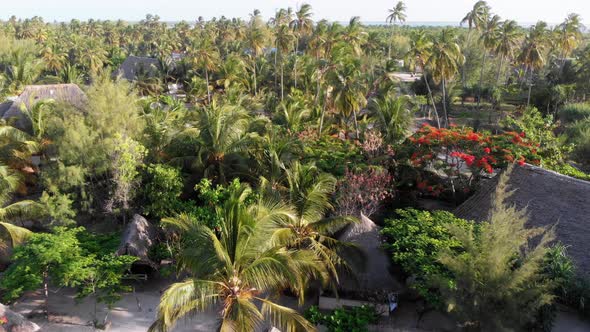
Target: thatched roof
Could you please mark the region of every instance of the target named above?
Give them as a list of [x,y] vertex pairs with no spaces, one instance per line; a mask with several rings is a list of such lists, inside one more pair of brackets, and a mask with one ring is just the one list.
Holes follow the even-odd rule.
[[346,278],[342,279],[341,287],[348,290],[359,290],[364,291],[368,290],[387,291],[398,291],[402,288],[389,272],[390,260],[387,254],[381,246],[382,242],[380,231],[380,227],[367,217],[361,214],[361,219],[359,223],[355,223],[350,225],[339,238],[340,241],[353,243],[363,250],[366,256],[365,267],[364,271],[357,271],[357,281],[350,280]]
[[9,322],[2,326],[6,331],[33,332],[40,331],[40,327],[36,324],[27,320],[21,315],[11,310],[7,307],[0,303],[0,318],[5,317]]
[[158,59],[145,57],[129,56],[119,67],[113,74],[115,76],[119,76],[127,80],[132,81],[137,80],[138,73],[142,71],[149,76],[156,76],[158,73],[160,64]]
[[50,85],[26,85],[23,91],[14,101],[2,104],[0,107],[0,114],[2,118],[7,120],[13,117],[16,121],[15,126],[22,129],[27,128],[30,124],[28,120],[22,112],[22,108],[29,109],[35,104],[40,101],[53,100],[57,102],[70,104],[80,108],[86,102],[86,96],[82,90],[75,84],[52,84]]
[[139,259],[136,263],[148,265],[155,268],[156,264],[150,260],[148,253],[150,248],[154,244],[157,233],[155,227],[143,217],[135,213],[132,220],[127,227],[124,233],[119,247],[117,251],[117,255],[128,255],[138,257]]
[[[525,165],[521,167],[515,167],[508,181],[508,190],[516,190],[508,200],[508,204],[513,204],[520,209],[527,208],[529,215],[528,227],[549,227],[556,224],[556,240],[567,246],[569,255],[572,257],[581,273],[590,273],[590,214],[590,182],[573,178],[551,171],[530,165]],[[468,220],[483,221],[488,219],[491,206],[491,201],[499,178],[498,176],[479,187],[475,194],[454,211],[457,216]]]

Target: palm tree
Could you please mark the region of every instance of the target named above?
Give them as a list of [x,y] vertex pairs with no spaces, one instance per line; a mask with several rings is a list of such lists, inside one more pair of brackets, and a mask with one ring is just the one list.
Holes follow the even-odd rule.
[[164,224],[181,232],[184,244],[178,256],[178,265],[180,270],[189,273],[189,279],[171,285],[162,296],[158,310],[157,319],[150,328],[150,331],[170,331],[177,320],[188,314],[214,309],[219,310],[220,320],[219,331],[225,332],[236,331],[255,331],[268,319],[274,325],[285,331],[315,331],[314,327],[294,310],[277,304],[270,297],[287,288],[297,291],[301,300],[304,293],[306,279],[315,277],[322,271],[312,255],[304,251],[296,251],[273,245],[269,242],[266,231],[262,226],[274,219],[281,219],[287,212],[279,203],[272,205],[258,204],[248,207],[245,202],[252,192],[247,185],[242,185],[237,189],[233,190],[224,205],[216,209],[221,221],[218,233],[185,215],[177,218],[163,220]]
[[304,3],[295,13],[295,18],[290,23],[291,27],[293,30],[295,38],[295,52],[294,69],[293,67],[294,75],[294,87],[297,88],[297,59],[299,48],[299,44],[300,40],[311,32],[313,28],[313,22],[312,18],[313,14],[311,11],[311,5]]
[[225,103],[220,105],[216,98],[212,103],[199,112],[198,119],[199,151],[198,162],[205,170],[204,175],[210,177],[215,175],[221,183],[225,183],[226,179],[226,173],[239,163],[240,155],[247,147],[250,140],[247,131],[249,123],[249,119],[247,111],[243,107]]
[[406,97],[397,97],[391,93],[380,98],[373,98],[369,104],[370,106],[371,116],[374,120],[376,124],[376,128],[382,133],[384,140],[387,144],[395,144],[405,139],[413,122],[413,115],[408,106],[408,101]]
[[479,109],[481,101],[481,95],[483,82],[483,78],[485,66],[485,62],[487,57],[487,52],[494,50],[497,46],[499,36],[500,18],[498,15],[495,15],[488,20],[487,20],[481,34],[480,39],[484,47],[482,58],[482,63],[480,73],[480,78],[478,88],[478,92],[477,105]]
[[561,50],[560,57],[561,64],[560,65],[560,72],[562,71],[564,66],[566,62],[566,58],[576,49],[581,39],[582,35],[581,30],[582,26],[581,19],[580,15],[576,14],[569,14],[563,23],[556,27],[557,39],[557,47]]
[[[489,16],[490,8],[486,1],[480,0],[475,3],[471,11],[470,10],[462,20],[461,25],[467,22],[469,31],[467,38],[466,45],[468,48],[471,38],[473,28],[477,31],[481,30],[485,25],[487,21]],[[465,69],[466,68],[462,67],[462,78],[463,86],[466,87],[466,78]]]
[[438,129],[440,126],[440,120],[427,75],[428,75],[426,63],[430,56],[432,46],[432,42],[427,37],[425,31],[420,29],[413,31],[410,40],[410,46],[409,51],[406,55],[406,60],[411,71],[415,73],[417,68],[421,69],[423,73],[423,78],[426,85],[430,101],[436,117]]
[[500,56],[500,61],[497,74],[496,81],[496,85],[500,84],[499,83],[500,77],[504,62],[507,59],[514,58],[514,52],[519,43],[521,33],[517,23],[513,20],[507,20],[502,23],[498,32],[498,36],[495,52],[497,54]]
[[449,28],[445,28],[441,32],[433,41],[432,50],[431,54],[427,62],[433,73],[433,79],[438,83],[442,83],[442,103],[446,126],[449,123],[446,102],[446,85],[447,81],[452,79],[458,71],[460,66],[464,62],[465,58],[461,51],[460,47],[457,42],[457,37],[455,31]]
[[207,87],[207,101],[211,104],[211,100],[210,83],[209,76],[210,72],[217,68],[219,60],[219,55],[216,48],[214,46],[210,41],[206,39],[202,39],[196,47],[191,51],[191,55],[196,65],[204,71]]
[[257,65],[257,61],[259,54],[261,54],[264,47],[264,43],[266,42],[266,31],[259,14],[255,11],[254,15],[251,16],[250,24],[246,34],[246,38],[251,52],[252,52],[253,66],[252,65],[253,71],[254,95],[258,94],[257,93],[257,73],[256,69]]
[[[347,261],[340,255],[353,245],[339,241],[330,236],[356,220],[348,216],[339,216],[326,218],[327,212],[333,209],[330,199],[336,188],[336,178],[329,174],[321,172],[314,164],[304,164],[294,161],[287,167],[283,166],[286,188],[286,193],[282,193],[286,198],[292,211],[287,218],[279,218],[269,219],[268,227],[271,231],[270,241],[275,245],[297,250],[309,250],[313,253],[317,260],[321,262],[329,273],[331,279],[321,280],[338,283],[338,270],[349,268]],[[281,201],[281,192],[267,187],[266,194],[270,201]]]
[[546,62],[544,54],[548,41],[548,34],[547,23],[540,21],[535,26],[531,27],[525,39],[523,47],[519,56],[518,60],[525,65],[525,69],[529,72],[529,86],[527,100],[527,108],[530,104],[530,100],[532,87],[532,83],[534,70],[542,68]]
[[403,1],[398,1],[396,5],[391,9],[388,10],[389,14],[386,19],[386,23],[392,24],[392,30],[389,42],[388,54],[388,58],[391,59],[391,52],[393,35],[395,30],[395,23],[398,22],[402,22],[402,23],[406,21],[406,17],[405,10],[406,12],[406,7]]
[[300,131],[305,121],[309,119],[311,112],[302,102],[296,100],[294,101],[285,100],[279,104],[277,118],[280,124],[284,125],[287,130],[292,133],[296,133]]
[[357,112],[361,110],[367,103],[366,97],[367,87],[362,79],[361,64],[360,59],[351,55],[353,48],[350,44],[341,44],[333,51],[334,62],[337,63],[334,70],[330,71],[331,81],[331,85],[333,89],[332,95],[334,106],[344,120],[346,125],[352,116],[355,127],[356,135],[356,139],[360,139],[360,133],[357,120]]
[[290,49],[293,44],[294,37],[291,30],[287,25],[283,24],[277,28],[275,37],[276,45],[277,50],[276,51],[279,57],[280,65],[280,74],[281,96],[281,101],[284,100],[284,54],[288,53]]
[[0,164],[0,255],[5,255],[7,250],[23,242],[30,233],[30,231],[26,229],[12,224],[12,220],[18,217],[31,216],[39,212],[40,208],[39,204],[33,201],[28,200],[24,200],[14,203],[9,203],[12,198],[12,194],[21,184],[22,178],[16,173],[6,166]]

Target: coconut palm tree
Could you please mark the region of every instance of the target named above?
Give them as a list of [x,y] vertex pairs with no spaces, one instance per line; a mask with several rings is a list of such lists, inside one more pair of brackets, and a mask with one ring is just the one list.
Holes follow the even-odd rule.
[[[470,42],[473,30],[480,31],[485,25],[487,21],[489,16],[490,8],[486,1],[480,0],[475,3],[473,7],[466,15],[461,21],[461,25],[468,23],[468,33],[466,42],[466,46],[469,47]],[[463,87],[465,87],[467,79],[464,66],[462,68],[462,79]]]
[[497,74],[496,81],[496,85],[500,84],[499,83],[500,77],[504,63],[505,59],[510,59],[514,57],[514,53],[516,48],[519,44],[521,36],[521,33],[517,23],[513,20],[505,20],[501,25],[498,32],[497,40],[497,44],[495,49],[495,53],[500,56],[500,61]]
[[367,87],[361,76],[362,76],[360,59],[353,56],[354,52],[354,47],[349,44],[340,44],[334,50],[332,55],[335,65],[335,69],[329,72],[330,78],[330,84],[333,89],[332,96],[334,106],[344,121],[345,127],[352,116],[355,127],[356,139],[360,139],[360,133],[357,120],[357,114],[366,104]]
[[441,32],[433,41],[431,54],[427,62],[427,65],[433,73],[433,79],[438,83],[442,83],[442,103],[445,121],[445,125],[449,125],[446,101],[446,83],[454,77],[463,63],[465,58],[457,41],[457,36],[454,29],[448,28],[444,28]]
[[534,26],[530,28],[525,40],[520,54],[518,60],[525,65],[525,69],[529,72],[529,80],[528,84],[529,86],[527,100],[527,108],[530,104],[530,101],[532,86],[533,75],[534,71],[543,67],[545,63],[545,52],[548,42],[548,32],[547,23],[540,21]]
[[477,105],[479,109],[481,101],[481,96],[483,81],[483,77],[485,68],[485,64],[487,57],[488,52],[493,51],[497,46],[498,41],[499,37],[500,19],[499,15],[494,15],[486,21],[485,25],[482,30],[480,37],[480,41],[481,41],[484,48],[482,58],[482,63],[480,73],[480,78],[478,86],[478,90]]
[[260,17],[260,14],[255,11],[255,12],[251,17],[250,23],[246,35],[246,39],[251,52],[253,65],[252,64],[253,72],[253,79],[254,95],[258,94],[257,93],[257,73],[256,69],[258,56],[262,53],[266,40],[266,30],[262,21]]
[[278,55],[280,63],[280,81],[281,101],[284,100],[284,55],[288,53],[292,46],[295,38],[291,30],[287,25],[283,24],[278,27],[275,32],[276,52]]
[[382,97],[370,99],[369,107],[371,114],[371,118],[375,121],[376,127],[382,134],[385,142],[388,144],[395,144],[405,139],[413,123],[413,115],[409,107],[407,98],[403,96],[397,97],[391,93]]
[[299,44],[301,39],[309,34],[313,29],[313,19],[311,18],[313,14],[311,10],[312,9],[311,5],[304,3],[295,13],[295,17],[290,23],[290,25],[293,30],[295,38],[295,56],[293,72],[294,82],[294,87],[297,88],[297,60],[299,49]]
[[195,64],[204,71],[207,88],[207,100],[210,104],[212,100],[211,94],[210,81],[210,73],[216,69],[219,63],[219,55],[217,50],[211,41],[206,39],[201,39],[198,43],[190,52],[192,58]]
[[357,220],[348,216],[326,217],[327,212],[333,209],[330,199],[336,188],[336,178],[329,174],[321,172],[314,164],[304,164],[294,161],[287,167],[283,165],[285,188],[283,192],[269,187],[265,192],[270,201],[280,201],[282,196],[287,201],[291,211],[288,218],[279,218],[269,219],[268,228],[271,232],[270,241],[275,245],[298,250],[310,250],[324,266],[330,277],[322,281],[327,282],[338,283],[338,272],[344,269],[351,269],[346,259],[343,255],[347,250],[355,247],[348,243],[341,242],[332,237],[335,232]]
[[406,21],[406,17],[405,10],[406,12],[406,7],[403,1],[398,1],[396,5],[391,9],[388,10],[389,14],[386,19],[386,23],[392,24],[391,34],[389,42],[388,54],[388,58],[391,59],[391,52],[393,36],[395,29],[395,25],[398,21],[402,23]]
[[563,23],[556,27],[556,31],[557,37],[556,43],[558,47],[561,51],[559,56],[560,58],[560,72],[562,71],[564,66],[566,62],[566,58],[576,49],[581,40],[582,35],[581,30],[582,26],[581,19],[580,15],[576,14],[569,14]]
[[247,206],[245,202],[252,192],[247,185],[242,185],[237,189],[232,190],[229,199],[215,211],[222,221],[217,232],[186,216],[163,220],[164,224],[181,232],[183,244],[178,255],[178,265],[180,270],[189,274],[187,280],[171,285],[162,296],[158,310],[157,319],[148,331],[170,331],[177,320],[192,313],[214,309],[218,310],[220,318],[219,331],[254,331],[262,326],[266,319],[283,331],[314,331],[315,327],[294,310],[280,305],[272,301],[272,297],[282,290],[291,288],[302,298],[304,294],[306,280],[317,277],[322,272],[313,255],[305,251],[296,251],[273,245],[268,239],[267,232],[262,226],[289,213],[280,203],[269,204],[261,203]]
[[240,166],[241,162],[241,153],[245,151],[250,142],[250,136],[247,132],[249,121],[249,117],[247,112],[243,107],[227,103],[222,104],[215,98],[211,104],[205,107],[199,113],[197,122],[199,147],[197,162],[204,170],[205,176],[217,178],[220,183],[226,183],[226,173]]
[[432,42],[427,37],[425,31],[420,29],[412,32],[410,39],[410,47],[408,52],[405,57],[411,71],[415,73],[417,68],[421,69],[423,74],[423,78],[426,85],[430,101],[436,117],[438,129],[440,126],[440,120],[435,103],[428,78],[426,63],[430,56],[432,46]]
[[22,184],[22,177],[5,165],[0,164],[0,255],[5,255],[7,249],[11,248],[23,242],[30,233],[30,231],[22,227],[17,226],[12,223],[15,218],[26,216],[32,216],[38,213],[40,209],[39,204],[33,201],[28,200],[24,200],[13,203],[8,203],[11,201],[13,192]]

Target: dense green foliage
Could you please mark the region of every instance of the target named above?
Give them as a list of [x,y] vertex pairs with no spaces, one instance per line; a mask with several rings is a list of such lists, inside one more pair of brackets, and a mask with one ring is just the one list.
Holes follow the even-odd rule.
[[393,219],[386,219],[382,233],[387,240],[385,247],[392,255],[393,262],[400,265],[404,272],[413,278],[412,286],[433,305],[441,304],[438,292],[432,285],[433,278],[450,277],[450,273],[438,259],[442,250],[452,250],[460,253],[463,249],[458,239],[454,238],[448,228],[450,224],[461,228],[468,229],[476,226],[466,221],[458,218],[451,213],[443,211],[430,212],[411,209],[396,210],[397,217]]
[[[169,24],[150,14],[137,23],[95,20],[46,23],[40,18],[0,20],[0,97],[17,96],[33,85],[67,83],[78,85],[84,96],[57,95],[21,105],[23,119],[0,119],[0,256],[6,264],[13,249],[12,263],[0,283],[7,298],[15,299],[22,291],[49,284],[79,287],[80,296],[92,295],[112,305],[123,288],[119,279],[133,259],[114,256],[116,236],[82,231],[79,226],[127,225],[128,215],[141,212],[160,227],[157,242],[149,252],[154,261],[171,258],[175,268],[189,279],[172,285],[163,296],[154,330],[167,330],[183,315],[221,304],[222,330],[255,330],[264,320],[286,329],[313,329],[295,310],[276,305],[274,296],[288,290],[302,298],[310,280],[316,280],[324,287],[338,287],[341,270],[357,267],[358,250],[335,237],[362,213],[378,216],[381,209],[392,210],[426,196],[459,204],[483,178],[491,177],[513,163],[529,163],[583,179],[590,179],[590,115],[587,98],[590,94],[590,44],[577,13],[552,27],[542,21],[526,28],[496,15],[485,1],[477,1],[458,27],[404,27],[406,6],[400,0],[387,14],[387,25],[366,27],[358,16],[344,24],[314,19],[311,5],[278,10],[266,23],[258,10],[245,19],[219,18]],[[549,301],[545,280],[537,281],[540,249],[529,259],[517,249],[530,234],[520,229],[524,217],[517,211],[497,208],[497,215],[480,227],[443,212],[398,210],[398,217],[388,219],[383,232],[393,259],[414,281],[414,287],[433,304],[449,303],[460,321],[499,328],[530,324],[538,306]],[[362,329],[370,315],[362,310],[358,312],[339,311],[323,318],[334,331]],[[140,63],[132,77],[121,77],[120,65],[133,54]],[[584,284],[569,280],[571,292],[585,294]],[[16,225],[22,220],[33,220],[30,230]],[[508,228],[513,236],[494,238]]]
[[305,313],[305,317],[313,324],[326,326],[328,332],[365,332],[369,331],[368,326],[369,325],[377,322],[379,316],[374,307],[365,305],[364,306],[342,309],[338,309],[326,314],[320,312],[317,306],[310,307]]

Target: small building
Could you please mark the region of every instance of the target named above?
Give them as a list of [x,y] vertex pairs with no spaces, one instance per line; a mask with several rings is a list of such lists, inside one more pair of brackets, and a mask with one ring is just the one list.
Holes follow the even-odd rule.
[[150,248],[155,244],[157,233],[157,229],[142,216],[135,214],[125,230],[119,247],[116,253],[118,255],[129,255],[139,258],[132,264],[132,273],[140,274],[147,277],[147,274],[157,269],[157,264],[150,259],[149,254]]
[[[555,225],[556,240],[568,247],[568,253],[575,263],[580,274],[590,274],[590,209],[590,182],[577,179],[538,167],[526,164],[526,165],[514,168],[508,181],[508,190],[514,190],[513,194],[507,199],[507,203],[513,205],[519,209],[527,209],[529,216],[527,227],[551,227]],[[481,222],[489,219],[493,197],[499,177],[496,177],[482,184],[476,193],[454,211],[458,217]]]
[[158,59],[154,58],[145,57],[129,56],[119,67],[114,73],[113,71],[113,76],[120,77],[129,81],[136,81],[142,77],[157,77],[159,74],[160,63]]
[[7,121],[14,121],[13,125],[20,129],[30,129],[30,121],[22,110],[31,109],[37,102],[52,100],[59,103],[65,103],[70,104],[76,107],[82,107],[87,100],[84,92],[75,84],[52,84],[48,85],[27,85],[19,96],[10,101],[0,104],[0,118]]

